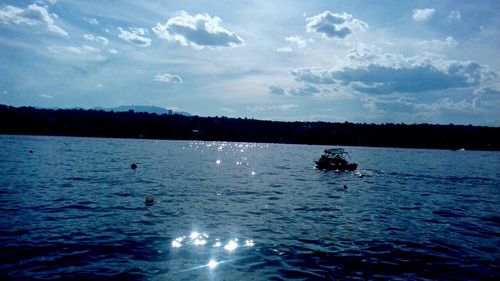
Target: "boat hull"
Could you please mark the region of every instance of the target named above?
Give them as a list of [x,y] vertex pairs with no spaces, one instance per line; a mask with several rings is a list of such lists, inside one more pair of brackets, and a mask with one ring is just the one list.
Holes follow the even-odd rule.
[[358,165],[355,163],[338,164],[334,163],[328,163],[316,161],[316,168],[318,169],[325,170],[329,170],[348,171],[352,171],[356,170]]

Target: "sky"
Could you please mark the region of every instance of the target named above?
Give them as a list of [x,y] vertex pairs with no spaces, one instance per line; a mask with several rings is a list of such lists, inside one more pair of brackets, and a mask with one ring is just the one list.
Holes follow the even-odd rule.
[[0,104],[52,108],[81,108],[114,107],[124,105],[152,105],[201,116],[221,116],[286,121],[313,121],[371,123],[419,123],[500,126],[500,1],[441,0],[437,1],[355,1],[264,1],[200,1],[54,0],[16,1],[0,0]]

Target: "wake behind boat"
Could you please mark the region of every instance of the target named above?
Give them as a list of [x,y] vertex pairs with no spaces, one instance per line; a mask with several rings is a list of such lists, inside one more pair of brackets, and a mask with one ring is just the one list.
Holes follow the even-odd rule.
[[345,156],[349,154],[343,149],[341,148],[334,148],[330,149],[325,149],[323,154],[319,159],[315,161],[316,165],[316,168],[321,169],[331,170],[348,171],[352,171],[356,170],[358,165],[355,163],[351,163],[346,160]]

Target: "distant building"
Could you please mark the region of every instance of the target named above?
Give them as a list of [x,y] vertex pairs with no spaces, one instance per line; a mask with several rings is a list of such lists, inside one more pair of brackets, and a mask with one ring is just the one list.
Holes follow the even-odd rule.
[[168,111],[168,115],[172,115],[173,113],[173,112],[170,108]]

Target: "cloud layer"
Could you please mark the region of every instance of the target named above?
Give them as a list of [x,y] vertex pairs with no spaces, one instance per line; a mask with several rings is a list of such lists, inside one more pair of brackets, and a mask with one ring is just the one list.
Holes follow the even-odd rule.
[[99,23],[100,22],[96,19],[95,18],[83,17],[83,20],[92,25],[98,25]]
[[456,10],[452,10],[454,11],[451,11],[447,18],[448,22],[453,22],[462,20],[461,19],[461,15],[460,11]]
[[412,14],[413,12],[412,16],[413,20],[419,22],[423,22],[427,21],[434,15],[435,11],[435,10],[430,8],[426,8],[424,9],[413,9]]
[[356,91],[371,94],[409,93],[413,93],[479,86],[484,82],[498,77],[497,73],[485,66],[473,61],[454,61],[407,57],[390,54],[383,55],[371,54],[373,60],[368,63],[342,67],[338,69],[323,69],[305,68],[293,70],[291,73],[296,81],[317,84],[331,84],[338,83],[342,85],[349,86]]
[[89,34],[84,34],[83,37],[84,38],[87,40],[97,42],[103,45],[107,45],[109,42],[110,41],[106,38],[101,36],[96,36]]
[[268,92],[273,95],[280,96],[299,96],[297,97],[304,96],[313,96],[321,93],[322,92],[320,88],[307,84],[309,85],[303,85],[296,87],[291,87],[287,89],[277,85],[272,85],[268,87]]
[[117,28],[120,32],[119,37],[128,42],[135,45],[142,47],[147,47],[151,45],[151,39],[145,36],[147,32],[148,31],[142,28],[129,28],[129,30],[125,30],[120,27]]
[[264,106],[260,106],[248,107],[247,109],[251,111],[257,112],[264,111],[288,111],[293,109],[299,107],[298,105],[294,104],[284,104],[282,105]]
[[290,36],[285,38],[285,41],[292,42],[290,43],[294,43],[298,46],[296,47],[302,48],[306,47],[307,43],[307,41],[301,36],[296,35],[294,36]]
[[152,30],[159,38],[164,39],[170,42],[176,42],[184,46],[190,46],[196,49],[201,49],[207,47],[211,48],[234,47],[239,46],[244,44],[244,40],[235,33],[223,28],[220,24],[222,20],[218,17],[212,17],[207,14],[197,14],[193,16],[184,11],[182,11],[179,16],[170,18],[165,24],[158,23]]
[[48,47],[49,51],[55,54],[57,54],[56,58],[61,60],[70,61],[85,62],[83,61],[90,62],[100,62],[105,60],[106,58],[101,54],[101,50],[87,45],[81,46],[54,46]]
[[336,38],[343,39],[356,31],[363,31],[369,28],[368,23],[355,18],[351,15],[346,13],[339,14],[333,13],[329,11],[326,11],[320,14],[306,19],[307,24],[306,28],[308,32],[313,32],[320,33],[323,37],[328,38]]
[[156,81],[168,83],[182,83],[183,81],[180,76],[167,73],[159,73],[161,74],[157,74],[154,79]]
[[57,17],[55,14],[50,14],[45,6],[40,6],[36,4],[31,4],[25,9],[13,6],[7,5],[3,7],[0,11],[0,20],[5,24],[27,25],[30,26],[45,26],[47,30],[58,35],[66,37],[68,36],[68,33],[63,29],[55,24],[54,21]]

